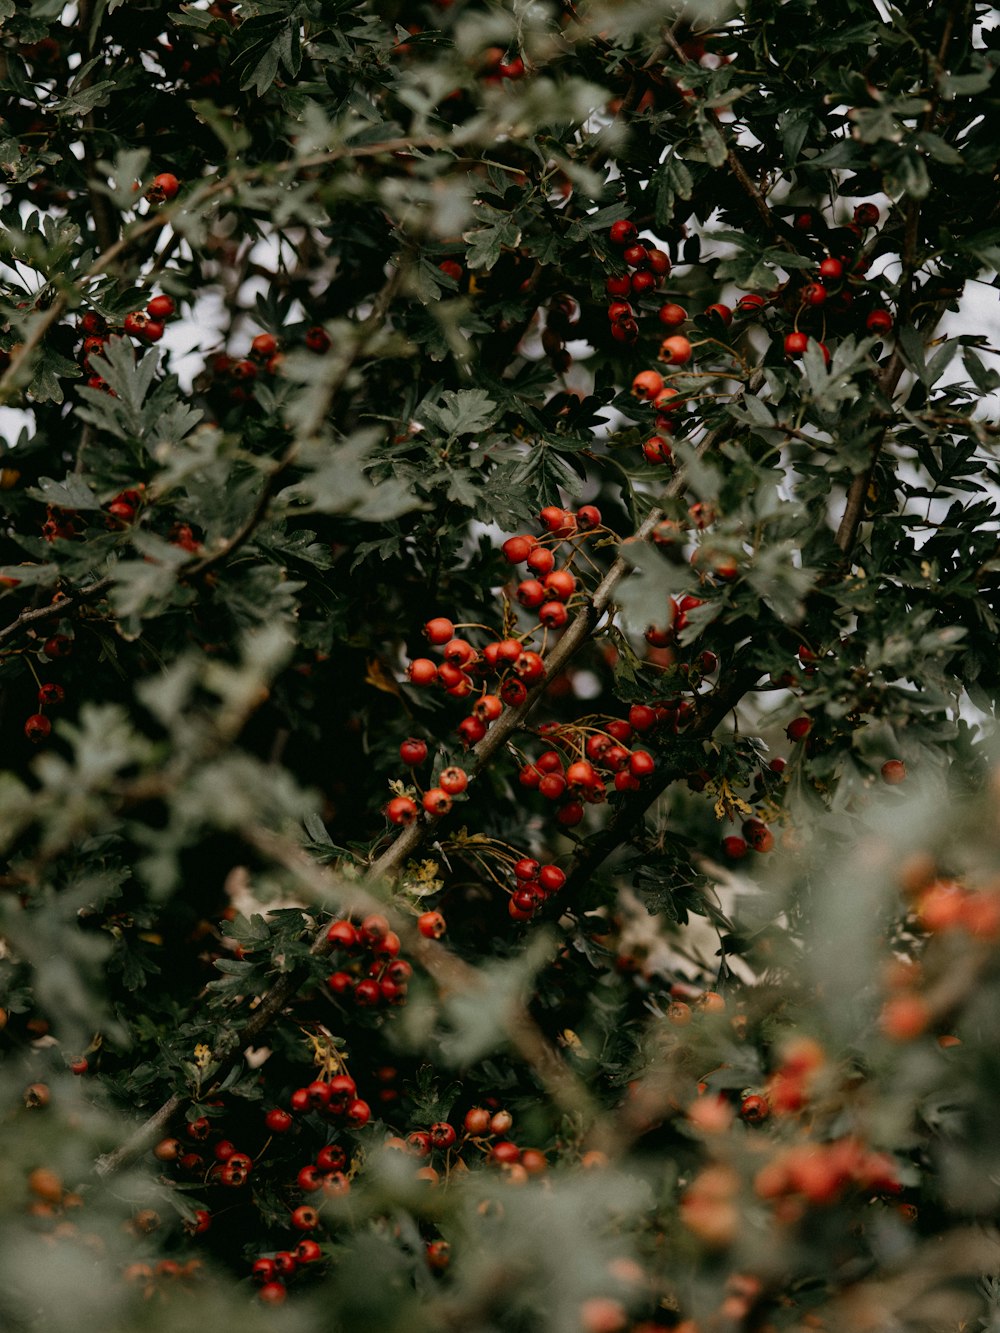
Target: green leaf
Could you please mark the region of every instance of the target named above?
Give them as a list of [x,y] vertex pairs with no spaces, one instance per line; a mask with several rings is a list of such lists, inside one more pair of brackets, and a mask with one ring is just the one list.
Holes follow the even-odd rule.
[[61,509],[87,511],[100,510],[101,505],[82,477],[74,473],[67,473],[62,482],[58,482],[48,477],[39,477],[38,487],[30,487],[25,490],[28,495],[45,503]]
[[437,427],[450,438],[471,434],[478,434],[493,424],[497,416],[497,405],[483,389],[448,391],[442,393],[438,403],[422,404],[418,410],[419,418]]

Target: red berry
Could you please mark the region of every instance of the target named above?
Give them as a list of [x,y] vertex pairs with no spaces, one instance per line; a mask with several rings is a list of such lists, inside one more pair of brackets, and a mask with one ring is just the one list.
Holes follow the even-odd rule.
[[623,259],[628,266],[636,269],[645,267],[648,259],[648,252],[646,247],[639,243],[635,243],[625,248],[623,252]]
[[322,1183],[321,1175],[316,1165],[308,1164],[299,1170],[296,1177],[296,1186],[304,1192],[314,1192],[320,1190]]
[[251,355],[260,360],[269,360],[278,350],[278,340],[273,334],[264,332],[255,336],[251,343]]
[[442,1149],[450,1148],[456,1141],[457,1137],[455,1129],[449,1122],[439,1122],[432,1125],[430,1129],[430,1136],[432,1145],[437,1148]]
[[314,353],[323,354],[329,349],[331,342],[329,335],[321,326],[313,326],[306,332],[304,340],[307,348]]
[[732,860],[738,860],[743,858],[747,853],[749,849],[747,844],[743,838],[734,835],[730,835],[722,839],[722,847],[725,855]]
[[891,331],[894,322],[891,313],[887,310],[879,308],[871,311],[868,315],[866,321],[866,328],[869,332],[877,334],[884,334]]
[[630,291],[637,296],[641,296],[655,289],[657,284],[657,280],[654,274],[647,269],[641,269],[633,274],[630,280]]
[[473,714],[482,721],[488,723],[495,721],[503,712],[503,703],[499,696],[491,694],[484,694],[477,700],[472,709]]
[[[627,302],[623,301],[617,301],[611,303],[608,308],[607,315],[609,320],[614,324],[633,317],[634,313],[633,307]],[[629,284],[629,290],[631,290],[631,279],[625,279]]]
[[540,624],[549,629],[560,629],[568,622],[569,614],[564,603],[557,601],[552,601],[543,604],[539,609],[538,615]]
[[549,596],[561,601],[567,601],[576,589],[576,579],[568,569],[555,569],[545,576],[543,583],[544,590]]
[[880,216],[879,209],[874,205],[870,203],[864,203],[857,206],[854,211],[854,222],[861,227],[870,227],[875,225],[878,221]]
[[522,580],[516,590],[516,596],[519,603],[527,609],[534,610],[541,606],[546,598],[546,591],[541,582],[535,579]]
[[399,751],[402,762],[409,766],[416,766],[423,763],[427,759],[428,749],[426,742],[417,738],[410,738],[401,743]]
[[528,696],[528,692],[524,684],[519,680],[511,678],[504,682],[500,690],[500,697],[508,707],[519,707],[525,702]]
[[634,222],[626,220],[619,220],[610,225],[609,238],[612,244],[623,248],[633,242],[638,235],[638,229]]
[[281,1108],[274,1108],[266,1113],[265,1120],[266,1126],[271,1133],[285,1133],[289,1131],[293,1123],[293,1118],[288,1112]]
[[727,327],[732,323],[733,317],[733,312],[731,308],[725,304],[715,303],[706,308],[705,313],[708,316],[717,316],[720,321]]
[[520,654],[514,666],[514,671],[523,682],[533,682],[542,678],[546,672],[543,660],[538,654],[530,650],[526,650]]
[[64,701],[65,693],[61,685],[54,683],[44,683],[39,687],[38,698],[40,707],[50,707],[59,705]]
[[784,351],[786,356],[791,357],[800,357],[804,352],[808,344],[808,338],[806,334],[797,331],[787,334],[784,340]]
[[770,1112],[769,1104],[766,1098],[752,1093],[742,1100],[739,1113],[741,1118],[748,1124],[759,1124],[769,1116]]
[[819,273],[821,278],[831,281],[836,281],[842,278],[843,272],[843,264],[839,259],[832,257],[828,257],[822,261],[819,267]]
[[310,1238],[303,1238],[297,1245],[294,1252],[296,1260],[300,1263],[307,1264],[317,1262],[322,1259],[322,1249],[316,1241]]
[[322,1147],[317,1156],[316,1167],[322,1172],[341,1171],[346,1164],[346,1152],[340,1145],[332,1144]]
[[786,735],[789,740],[796,742],[804,740],[812,729],[813,724],[811,719],[806,716],[801,716],[792,720],[786,728]]
[[657,248],[648,248],[647,263],[649,267],[658,278],[667,276],[671,269],[671,261],[666,252]]
[[627,275],[609,277],[606,281],[605,288],[606,295],[610,297],[624,297],[628,295],[631,289],[631,284],[629,276]]
[[668,364],[678,365],[684,364],[690,360],[692,355],[692,346],[689,339],[682,335],[674,335],[665,339],[661,344],[658,359]]
[[28,717],[24,725],[24,733],[28,740],[34,743],[39,743],[47,739],[51,732],[51,722],[43,714],[37,713]]
[[175,302],[170,296],[162,294],[153,297],[146,306],[146,312],[152,320],[160,322],[172,316],[176,310]]
[[155,176],[145,195],[146,199],[153,203],[167,202],[175,198],[179,190],[179,182],[176,176],[171,173],[161,173]]
[[262,1256],[255,1260],[252,1266],[251,1274],[254,1281],[263,1283],[272,1281],[276,1274],[277,1270],[273,1259]]
[[371,1007],[377,1005],[381,998],[381,990],[378,982],[370,978],[364,978],[354,986],[353,996],[355,1003],[361,1007]]
[[801,299],[804,304],[816,306],[823,304],[827,298],[827,294],[826,290],[821,283],[814,283],[805,284],[802,290],[801,295]]
[[273,1261],[278,1275],[282,1277],[286,1277],[290,1276],[295,1272],[296,1266],[296,1261],[292,1253],[288,1251],[277,1251],[273,1257]]
[[424,626],[424,634],[430,643],[440,646],[445,644],[454,637],[454,626],[451,620],[444,617],[439,617],[430,619]]
[[420,934],[429,939],[438,939],[442,937],[446,929],[445,918],[438,911],[429,911],[420,915],[417,922],[417,926]]
[[345,1112],[345,1117],[348,1123],[355,1128],[361,1128],[370,1121],[371,1113],[369,1104],[362,1099],[355,1098],[348,1103]]
[[669,327],[676,327],[684,323],[688,317],[686,309],[675,303],[667,303],[660,307],[658,314],[659,321]]
[[632,753],[629,759],[629,771],[636,778],[646,777],[654,771],[656,766],[654,757],[646,751],[639,750]]
[[132,337],[143,337],[151,321],[145,311],[134,311],[125,316],[123,323],[123,330]]
[[905,764],[902,760],[892,759],[884,762],[880,769],[882,780],[889,785],[897,785],[905,781],[907,775]]
[[407,826],[415,822],[418,816],[418,807],[411,797],[403,796],[398,796],[391,799],[386,808],[385,813],[390,822],[399,826]]
[[298,1113],[302,1113],[312,1109],[312,1102],[307,1088],[298,1088],[293,1091],[290,1097],[290,1105],[293,1112]]
[[287,1297],[287,1291],[283,1283],[276,1281],[268,1281],[261,1286],[258,1293],[259,1299],[266,1304],[275,1305],[283,1303]]
[[553,893],[562,888],[566,881],[566,874],[559,868],[551,863],[541,867],[538,873],[538,881],[541,887],[548,893]]
[[418,686],[428,686],[438,679],[438,669],[435,663],[429,659],[423,658],[418,658],[411,661],[407,669],[407,676],[411,683]]
[[470,748],[475,745],[486,736],[487,726],[478,716],[470,715],[460,722],[456,730],[466,746]]
[[438,780],[440,788],[451,796],[457,795],[465,791],[468,785],[468,775],[466,771],[456,766],[451,766],[441,772]]
[[532,552],[527,561],[527,566],[533,573],[543,576],[551,572],[555,565],[555,554],[549,547],[537,546]]
[[748,845],[752,850],[758,853],[765,853],[771,851],[774,845],[774,839],[773,834],[766,824],[756,819],[747,819],[742,826],[742,834]]
[[483,1136],[490,1132],[491,1114],[487,1108],[473,1107],[466,1113],[463,1123],[466,1133],[478,1137]]
[[528,559],[537,542],[533,536],[519,535],[507,539],[503,544],[502,549],[505,559],[512,564],[521,563]]
[[631,388],[632,396],[645,401],[651,401],[657,398],[663,391],[664,383],[661,375],[654,370],[645,370],[640,372],[634,377]]
[[602,521],[601,512],[595,505],[584,505],[576,511],[577,526],[582,530],[591,530],[600,526]]
[[299,1230],[312,1230],[319,1224],[319,1215],[315,1208],[309,1205],[301,1205],[292,1212],[291,1219],[292,1226]]

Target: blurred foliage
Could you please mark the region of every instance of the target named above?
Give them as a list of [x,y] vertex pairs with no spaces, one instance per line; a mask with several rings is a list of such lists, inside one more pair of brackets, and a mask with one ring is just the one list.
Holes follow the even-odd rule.
[[[0,754],[1,1323],[5,1330],[242,1328],[587,1333],[809,1329],[990,1330],[1000,1327],[996,1025],[1000,1019],[1000,782],[993,743],[1000,587],[995,352],[968,314],[998,281],[997,12],[987,5],[737,0],[727,4],[303,0],[296,3],[0,0]],[[422,630],[436,616],[473,645],[452,691],[419,686],[407,664],[446,655]],[[455,788],[440,820],[418,808],[438,783]],[[552,555],[568,585],[532,591]],[[549,676],[524,707],[536,651]],[[408,768],[399,746],[412,737],[428,754]],[[532,533],[516,560],[502,542]]]

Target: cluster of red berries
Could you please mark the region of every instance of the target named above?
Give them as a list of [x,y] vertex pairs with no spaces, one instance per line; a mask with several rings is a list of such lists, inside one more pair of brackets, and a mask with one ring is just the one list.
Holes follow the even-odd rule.
[[78,353],[79,363],[88,377],[87,387],[111,394],[110,388],[92,365],[91,357],[104,355],[107,341],[111,336],[124,334],[147,344],[158,342],[164,335],[166,322],[176,314],[176,302],[169,295],[159,294],[152,297],[144,308],[133,311],[125,316],[120,329],[109,326],[104,317],[94,310],[87,310],[80,319],[78,328],[84,339]]
[[[543,636],[566,625],[580,585],[572,567],[576,546],[566,564],[557,567],[556,550],[565,542],[573,543],[601,528],[601,513],[595,506],[585,505],[574,513],[553,505],[541,510],[540,519],[549,536],[518,535],[503,542],[503,554],[510,564],[526,563],[533,577],[521,580],[516,589],[516,600],[525,610],[537,613],[537,621],[527,631],[497,636],[480,650],[455,631],[479,627],[454,624],[447,616],[435,617],[424,625],[425,638],[442,652],[442,663],[424,657],[410,661],[406,674],[411,683],[424,688],[437,683],[453,698],[466,699],[474,693],[476,680],[492,674],[499,677],[494,693],[482,688],[469,714],[459,724],[456,731],[465,745],[471,748],[485,737],[491,724],[501,716],[505,706],[516,707],[526,701],[529,687],[543,680],[546,668],[542,653],[529,646],[539,632]],[[464,770],[453,765],[440,774],[436,785],[422,794],[422,805],[427,814],[436,818],[450,811],[453,797],[465,791],[469,779]],[[395,825],[413,824],[420,812],[414,798],[400,793],[389,803],[385,814]],[[413,737],[401,745],[401,757],[412,769],[427,759],[427,744]]]
[[[204,1155],[191,1144],[208,1146],[208,1142],[213,1136],[213,1122],[206,1116],[200,1116],[188,1122],[184,1132],[187,1143],[176,1137],[168,1137],[159,1141],[153,1148],[153,1155],[163,1164],[174,1164],[186,1174],[203,1177],[207,1182],[230,1188],[238,1188],[245,1185],[252,1171],[254,1163],[250,1155],[239,1151],[231,1141],[219,1136],[212,1147],[212,1158],[207,1161]],[[210,1223],[210,1215],[206,1213],[203,1218],[199,1217],[200,1229],[207,1230]]]
[[[213,383],[224,388],[230,400],[237,403],[247,403],[253,396],[254,384],[264,375],[272,377],[276,375],[284,359],[279,338],[272,332],[263,332],[253,337],[247,356],[235,357],[223,352],[215,353],[208,362]],[[319,325],[308,328],[303,339],[306,348],[317,354],[324,354],[332,344],[326,330]]]
[[331,947],[345,956],[342,964],[327,977],[327,985],[334,995],[363,1008],[373,1008],[383,1005],[399,1005],[405,1002],[409,981],[413,971],[411,964],[400,956],[400,939],[382,914],[370,914],[357,926],[345,918],[334,921],[327,929],[326,938]]
[[610,276],[605,283],[606,293],[611,300],[608,313],[613,339],[630,344],[637,340],[639,332],[636,310],[624,298],[638,298],[649,295],[662,285],[671,270],[671,262],[666,252],[658,248],[641,244],[636,224],[628,220],[620,220],[610,225],[609,238],[612,245],[621,251],[621,258],[629,272]]
[[51,732],[51,721],[45,714],[45,710],[59,707],[65,701],[65,692],[62,686],[53,682],[40,684],[38,691],[38,711],[27,718],[23,728],[27,739],[37,744],[47,739]]
[[[533,760],[526,760],[519,772],[519,784],[558,804],[556,820],[566,828],[580,823],[584,815],[584,804],[603,803],[610,792],[637,791],[643,779],[655,772],[656,764],[653,754],[643,748],[628,749],[636,729],[629,720],[609,718],[567,725],[543,727],[542,735],[551,745]],[[649,733],[669,717],[667,706],[651,707],[634,704],[629,715],[639,719],[642,734]]]
[[[463,1122],[463,1134],[460,1138],[453,1125],[446,1121],[439,1122],[426,1129],[413,1130],[406,1138],[390,1137],[385,1146],[425,1161],[436,1152],[443,1155],[443,1167],[447,1176],[457,1165],[466,1166],[464,1154],[472,1152],[474,1161],[485,1159],[489,1165],[501,1167],[510,1183],[523,1183],[529,1176],[543,1173],[547,1168],[547,1159],[541,1150],[521,1147],[509,1138],[514,1122],[513,1116],[507,1109],[476,1106],[466,1112]],[[417,1169],[417,1178],[432,1184],[438,1183],[442,1172],[428,1163]]]

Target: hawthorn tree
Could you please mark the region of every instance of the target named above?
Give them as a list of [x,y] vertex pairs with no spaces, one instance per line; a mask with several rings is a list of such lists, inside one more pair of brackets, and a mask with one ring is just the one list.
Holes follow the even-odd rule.
[[713,1330],[998,1328],[1000,792],[992,755],[1000,560],[992,329],[999,249],[997,11],[965,0],[623,4],[220,0],[174,7],[156,0],[2,0],[0,695],[0,1019],[3,1027],[0,1306],[7,1329],[190,1328],[192,1319],[296,1330]]

